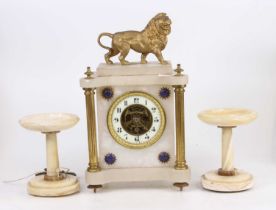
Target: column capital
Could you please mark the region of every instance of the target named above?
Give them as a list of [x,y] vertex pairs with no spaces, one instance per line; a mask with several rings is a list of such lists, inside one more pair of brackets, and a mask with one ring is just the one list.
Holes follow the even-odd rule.
[[86,96],[93,95],[95,94],[95,89],[97,88],[83,88],[84,92],[85,97]]

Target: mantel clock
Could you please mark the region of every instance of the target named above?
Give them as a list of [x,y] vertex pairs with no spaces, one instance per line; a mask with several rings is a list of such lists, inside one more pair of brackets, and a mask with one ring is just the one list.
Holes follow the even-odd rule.
[[89,156],[89,164],[86,174],[86,180],[89,188],[93,188],[95,192],[97,188],[101,187],[105,184],[113,182],[123,182],[156,181],[163,180],[171,182],[182,190],[183,187],[188,185],[190,174],[185,158],[184,106],[184,89],[188,81],[187,75],[181,73],[180,64],[174,72],[169,62],[166,64],[152,63],[123,65],[117,64],[100,64],[94,74],[89,67],[86,73],[86,77],[80,80],[80,85],[84,90],[86,101]]

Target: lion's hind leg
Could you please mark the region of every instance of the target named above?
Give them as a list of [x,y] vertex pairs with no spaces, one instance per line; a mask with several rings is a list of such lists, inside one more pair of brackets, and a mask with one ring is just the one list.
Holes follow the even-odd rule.
[[119,46],[117,46],[117,47],[120,52],[120,54],[119,59],[121,64],[124,65],[129,64],[129,62],[125,60],[125,59],[129,52],[130,48],[130,44],[127,42],[121,42]]
[[108,53],[105,54],[105,60],[107,64],[113,64],[113,62],[109,59],[112,57],[118,54],[120,52],[118,50],[111,48],[110,48]]

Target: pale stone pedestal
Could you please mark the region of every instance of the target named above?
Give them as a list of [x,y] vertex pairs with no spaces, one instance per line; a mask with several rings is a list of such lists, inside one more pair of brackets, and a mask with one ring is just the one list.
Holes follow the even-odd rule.
[[222,129],[222,165],[220,169],[216,171],[210,171],[203,175],[201,180],[203,188],[210,190],[222,192],[234,192],[241,191],[249,189],[253,186],[253,176],[246,172],[239,170],[235,169],[233,165],[233,151],[231,138],[232,134],[232,128],[236,127],[236,126],[248,123],[252,121],[256,118],[256,113],[245,109],[229,109],[214,109],[201,112],[198,116],[201,120],[209,124],[217,125],[218,127]]
[[35,131],[40,131],[46,135],[46,148],[47,164],[47,168],[46,172],[31,179],[28,184],[27,189],[28,193],[32,195],[39,196],[62,196],[72,194],[80,190],[80,186],[76,176],[60,171],[59,164],[57,142],[56,134],[62,130],[67,129],[74,126],[80,119],[76,116],[71,114],[59,113],[51,113],[49,114],[39,114],[27,116],[21,119],[19,122],[24,128]]

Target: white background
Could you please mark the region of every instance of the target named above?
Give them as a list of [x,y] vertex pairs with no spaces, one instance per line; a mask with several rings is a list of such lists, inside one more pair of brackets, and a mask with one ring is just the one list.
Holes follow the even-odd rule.
[[[119,0],[113,1],[64,0],[30,1],[0,0],[0,168],[0,181],[23,177],[45,167],[45,143],[42,134],[28,131],[19,126],[18,121],[24,115],[43,112],[69,112],[77,114],[81,120],[75,127],[58,135],[61,166],[68,167],[79,175],[82,189],[79,194],[61,198],[39,198],[26,195],[26,184],[28,179],[10,184],[0,184],[0,210],[21,209],[127,209],[131,208],[148,209],[262,209],[276,209],[276,203],[276,87],[276,1],[262,0],[241,0],[223,1],[219,0],[199,1],[156,1],[152,0],[126,1]],[[172,30],[167,47],[163,56],[174,64],[181,63],[190,80],[186,90],[186,123],[187,159],[192,171],[191,186],[181,193],[160,184],[139,184],[110,186],[95,195],[86,189],[83,176],[86,168],[88,159],[86,131],[85,106],[83,92],[79,85],[79,79],[89,64],[93,69],[102,61],[105,50],[99,47],[96,41],[98,34],[104,31],[112,33],[123,30],[142,30],[150,19],[157,13],[162,11],[167,13],[173,21]],[[220,131],[216,128],[200,122],[197,118],[197,113],[205,109],[215,107],[243,107],[258,111],[258,120],[248,125],[239,127],[234,130],[233,140],[235,152],[235,166],[249,171],[256,177],[256,185],[252,190],[240,193],[225,194],[206,191],[200,187],[200,175],[209,170],[218,168],[220,164]],[[141,56],[131,52],[127,60],[137,60]]]

